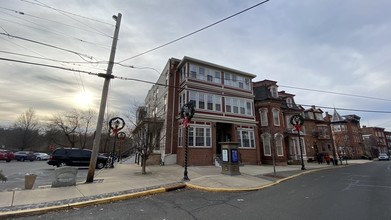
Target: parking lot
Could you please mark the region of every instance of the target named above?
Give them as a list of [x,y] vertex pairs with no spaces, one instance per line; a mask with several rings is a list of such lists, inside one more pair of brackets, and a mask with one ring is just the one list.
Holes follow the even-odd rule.
[[[47,164],[46,161],[34,161],[32,162],[28,161],[20,162],[14,160],[8,163],[4,161],[0,161],[0,170],[2,170],[4,175],[8,178],[7,182],[0,182],[0,191],[23,190],[25,186],[25,174],[33,174],[37,175],[36,182],[35,180],[34,188],[41,186],[50,186],[54,178],[54,171],[56,167]],[[84,182],[86,179],[88,171],[88,167],[79,167],[77,177],[77,182]]]

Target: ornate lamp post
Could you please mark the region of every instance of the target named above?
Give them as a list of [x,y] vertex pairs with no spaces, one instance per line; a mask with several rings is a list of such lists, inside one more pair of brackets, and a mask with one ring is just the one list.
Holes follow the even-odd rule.
[[189,177],[188,176],[187,166],[188,154],[188,124],[191,120],[194,115],[195,111],[194,106],[192,102],[189,102],[182,106],[180,113],[180,117],[182,120],[182,125],[184,126],[185,130],[185,136],[184,134],[185,141],[185,145],[184,164],[184,174],[183,181],[190,181]]
[[121,151],[122,151],[121,147],[122,143],[126,137],[126,134],[123,132],[118,132],[117,135],[117,137],[119,141],[119,156],[117,161],[118,163],[121,157],[122,160]]
[[114,135],[114,142],[113,151],[111,157],[111,168],[114,168],[115,152],[116,142],[118,134],[118,130],[119,132],[125,125],[125,123],[123,119],[119,117],[114,117],[116,118],[112,118],[109,122],[109,125],[112,130],[112,131]]
[[301,170],[305,170],[305,167],[303,157],[303,152],[302,145],[300,137],[301,126],[303,125],[304,121],[303,117],[301,115],[297,114],[291,117],[290,122],[295,128],[297,130],[298,138],[300,149],[301,159],[301,163],[302,165]]

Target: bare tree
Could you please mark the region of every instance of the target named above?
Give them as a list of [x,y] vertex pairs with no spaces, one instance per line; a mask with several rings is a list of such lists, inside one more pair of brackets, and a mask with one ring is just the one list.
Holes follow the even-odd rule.
[[[139,106],[133,105],[133,114],[127,119],[131,121],[136,125],[132,132],[132,137],[133,145],[137,152],[138,156],[140,156],[142,169],[142,174],[146,174],[146,169],[147,161],[152,153],[156,150],[160,150],[160,143],[163,137],[162,132],[164,121],[163,117],[165,109],[162,105],[163,101],[157,96],[157,92],[149,94],[146,106]],[[136,109],[138,111],[134,111]]]
[[17,119],[14,125],[15,130],[16,129],[20,129],[21,133],[20,134],[21,138],[20,139],[20,150],[28,149],[33,150],[33,147],[35,143],[34,141],[38,136],[39,126],[38,119],[36,115],[35,111],[33,108],[29,108],[29,109],[22,113]]
[[[90,126],[96,116],[96,112],[90,110],[85,112],[74,109],[70,111],[63,113],[58,113],[54,115],[49,120],[49,130],[52,130],[52,133],[62,133],[63,136],[65,136],[67,144],[63,143],[59,145],[69,145],[71,147],[75,147],[77,146],[81,148],[86,148],[88,141],[88,137],[94,136],[90,130]],[[54,139],[53,141],[58,144],[62,142]]]

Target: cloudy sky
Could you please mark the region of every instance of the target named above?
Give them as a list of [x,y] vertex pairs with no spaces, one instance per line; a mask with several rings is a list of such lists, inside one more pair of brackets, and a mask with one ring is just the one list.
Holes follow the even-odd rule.
[[[88,107],[98,109],[104,79],[87,73],[105,73],[110,52],[115,23],[111,16],[121,13],[122,18],[115,60],[123,65],[114,65],[113,75],[155,82],[170,57],[181,58],[188,56],[258,75],[254,81],[266,79],[278,81],[279,89],[296,95],[295,100],[297,104],[321,106],[323,110],[332,113],[335,106],[341,115],[355,114],[361,117],[361,125],[382,127],[391,132],[391,61],[391,0],[368,1],[360,0],[302,0],[298,1],[272,0],[193,35],[148,53],[143,53],[193,32],[259,3],[261,0],[238,1],[234,0],[171,0],[161,1],[143,0],[121,1],[96,0],[92,1],[78,0],[1,0],[0,11],[0,106],[0,126],[9,124],[30,107],[41,117],[77,108],[84,109]],[[107,110],[111,112],[126,112],[135,101],[142,102],[151,84],[115,79],[111,81]],[[43,65],[57,66],[68,70],[42,66]],[[20,61],[35,63],[40,65],[27,64]],[[85,71],[81,72],[68,71],[69,69]]]

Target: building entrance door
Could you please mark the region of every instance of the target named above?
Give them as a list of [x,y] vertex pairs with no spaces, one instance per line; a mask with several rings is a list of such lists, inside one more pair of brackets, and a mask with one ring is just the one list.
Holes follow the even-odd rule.
[[217,157],[221,158],[221,145],[218,143],[223,142],[231,142],[232,140],[232,124],[224,123],[216,123],[216,152],[215,152]]

